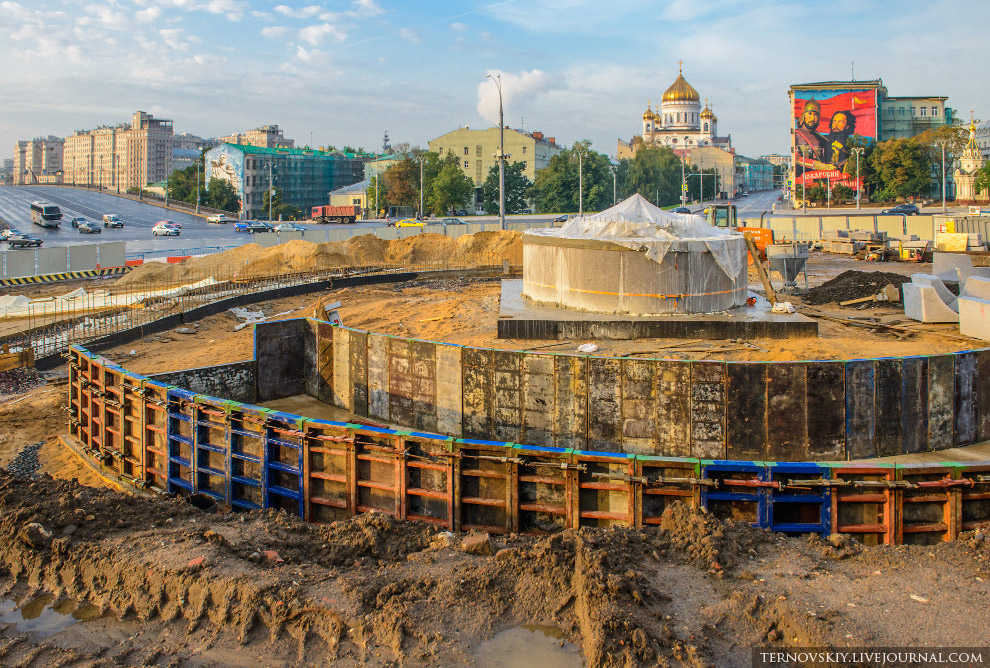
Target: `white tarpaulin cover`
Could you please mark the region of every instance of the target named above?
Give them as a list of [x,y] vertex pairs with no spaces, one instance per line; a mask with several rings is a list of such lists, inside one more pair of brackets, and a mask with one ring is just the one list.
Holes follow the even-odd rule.
[[702,216],[690,214],[677,214],[658,208],[637,193],[613,207],[598,213],[573,218],[559,228],[545,228],[527,231],[526,234],[574,239],[593,239],[606,241],[635,250],[645,250],[647,257],[658,263],[662,262],[674,242],[697,241],[704,243],[721,269],[734,281],[739,275],[746,255],[738,253],[738,234],[729,230],[710,226]]

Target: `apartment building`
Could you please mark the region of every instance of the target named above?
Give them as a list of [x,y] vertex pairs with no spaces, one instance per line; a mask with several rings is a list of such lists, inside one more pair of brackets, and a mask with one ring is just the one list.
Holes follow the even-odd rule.
[[283,130],[279,128],[277,124],[271,124],[241,133],[234,133],[218,140],[219,144],[230,144],[252,146],[263,148],[285,148],[290,149],[294,148],[294,140],[285,138]]
[[132,116],[131,123],[114,126],[102,126],[92,130],[79,130],[65,138],[64,163],[64,183],[74,185],[96,186],[126,190],[165,180],[172,171],[174,137],[172,120],[158,119],[142,111],[137,111]]
[[12,180],[14,185],[29,185],[43,183],[56,183],[60,181],[63,168],[63,139],[49,135],[50,137],[19,141],[15,143],[12,170]]
[[[449,132],[429,142],[429,149],[439,154],[442,158],[451,152],[461,158],[461,169],[474,183],[476,188],[481,188],[492,166],[497,166],[496,154],[500,144],[500,134],[497,126],[480,130],[472,130],[466,126]],[[531,180],[535,180],[536,172],[549,166],[550,158],[563,150],[562,146],[556,144],[554,137],[546,137],[540,132],[530,132],[506,127],[504,133],[504,144],[508,163],[523,162],[525,176]]]

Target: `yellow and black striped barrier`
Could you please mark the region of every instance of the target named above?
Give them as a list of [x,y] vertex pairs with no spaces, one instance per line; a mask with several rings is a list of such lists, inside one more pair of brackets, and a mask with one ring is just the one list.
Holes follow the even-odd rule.
[[34,284],[103,277],[117,275],[128,272],[133,267],[125,266],[90,270],[67,272],[14,278],[0,279],[0,287]]

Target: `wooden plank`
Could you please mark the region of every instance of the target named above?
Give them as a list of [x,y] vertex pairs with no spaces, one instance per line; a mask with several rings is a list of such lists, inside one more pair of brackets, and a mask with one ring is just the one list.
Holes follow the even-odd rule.
[[[333,369],[333,405],[348,410],[352,409],[353,392],[351,390],[349,358],[350,360],[349,347],[350,338],[349,330],[337,328],[333,340],[333,358],[335,362]],[[259,370],[259,378],[263,375]]]
[[711,459],[725,459],[725,382],[726,364],[722,362],[690,362],[691,368],[691,432],[692,456]]
[[555,359],[553,355],[529,353],[523,355],[521,368],[522,378],[522,393],[523,427],[521,442],[541,446],[554,446],[554,412],[553,407],[555,388]]
[[727,437],[726,456],[731,459],[748,460],[757,460],[766,459],[767,442],[768,400],[767,371],[773,364],[759,363],[728,363],[727,368],[727,386],[726,421]]
[[436,368],[436,344],[428,341],[410,341],[410,366],[412,385],[413,415],[411,426],[422,431],[433,432],[437,431],[437,391]]
[[902,373],[903,362],[899,359],[879,359],[876,365],[876,454],[881,457],[897,455],[902,453],[902,407],[904,403]]
[[564,448],[587,449],[587,421],[588,393],[587,358],[567,355],[556,355],[555,360],[555,396],[554,409],[555,431],[555,446]]
[[588,449],[598,451],[621,451],[622,416],[621,405],[621,361],[617,359],[603,358],[588,358]]
[[626,359],[621,361],[621,430],[620,437],[623,451],[637,454],[658,454],[658,445],[656,439],[657,392],[656,373],[657,369],[654,361]]
[[977,410],[978,406],[977,353],[958,353],[954,357],[954,376],[955,382],[954,411],[955,415],[954,434],[954,446],[969,445],[977,440],[978,420]]
[[846,363],[846,439],[847,455],[850,460],[855,459],[874,457],[876,450],[876,430],[875,423],[876,411],[875,362],[871,360],[853,360]]
[[444,434],[457,436],[461,435],[463,414],[462,403],[462,386],[461,347],[449,345],[436,345],[437,381],[437,431]]
[[808,414],[810,410],[807,397],[807,365],[800,363],[777,363],[767,365],[767,388],[768,456],[762,458],[774,461],[805,461],[808,453]]
[[690,363],[673,361],[657,361],[658,398],[657,435],[660,455],[682,457],[691,457],[691,386]]
[[954,426],[954,406],[955,373],[953,358],[952,354],[928,357],[928,450],[942,450],[953,446]]
[[413,423],[413,385],[410,355],[410,343],[407,339],[395,338],[389,338],[387,348],[389,409],[389,420],[399,425],[412,427]]
[[810,408],[807,414],[808,458],[812,461],[821,461],[846,459],[845,442],[845,367],[843,362],[817,362],[808,363],[806,368],[808,404]]
[[350,375],[353,388],[352,410],[355,415],[368,416],[368,333],[360,331],[351,331],[349,350]]
[[368,416],[384,420],[389,420],[388,359],[388,337],[378,334],[370,334],[368,340]]
[[928,447],[928,357],[908,357],[901,360],[901,453],[907,454],[926,451]]
[[463,421],[462,432],[466,438],[485,439],[493,439],[493,351],[475,348],[462,348],[462,389]]
[[521,367],[523,354],[515,351],[494,351],[494,404],[493,408],[494,430],[494,439],[499,441],[520,442],[522,434],[522,406]]
[[317,373],[318,373],[316,398],[327,403],[332,403],[333,391],[333,341],[335,328],[326,322],[317,322]]

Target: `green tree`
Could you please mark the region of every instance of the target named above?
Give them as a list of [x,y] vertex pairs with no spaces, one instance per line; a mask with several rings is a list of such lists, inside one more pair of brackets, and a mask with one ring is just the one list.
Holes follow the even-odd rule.
[[[686,177],[688,189],[687,192],[687,201],[701,201],[702,197],[709,199],[713,199],[716,192],[720,191],[721,181],[720,176],[715,168],[702,169],[692,164],[688,171],[690,175]],[[703,173],[703,177],[698,175]],[[679,175],[675,174],[678,179]]]
[[579,163],[583,176],[583,207],[585,211],[601,210],[611,205],[613,199],[612,186],[611,162],[607,156],[590,149],[590,141],[584,140],[576,143],[571,149],[566,149],[551,157],[548,167],[540,171],[529,193],[529,199],[535,202],[537,210],[541,212],[575,212],[579,210],[579,198],[578,189],[581,182],[578,171]]
[[439,173],[429,185],[426,201],[427,207],[434,214],[443,215],[455,207],[466,205],[474,194],[474,182],[464,174],[460,166],[460,160],[455,154],[448,154],[444,159]]
[[[505,166],[505,206],[507,214],[519,213],[526,208],[526,195],[533,184],[524,174],[525,163],[518,161]],[[482,187],[482,206],[487,214],[499,214],[499,174],[498,165],[493,165]]]
[[881,189],[883,185],[880,178],[879,172],[875,169],[872,156],[877,144],[873,140],[855,135],[848,138],[848,146],[851,156],[845,163],[843,172],[855,179],[857,175],[857,158],[851,151],[855,148],[863,148],[863,152],[860,156],[858,163],[859,175],[863,183],[862,188],[861,199],[869,201],[871,194]]
[[827,200],[828,196],[825,185],[821,183],[817,183],[809,188],[808,186],[805,197],[806,197],[807,201],[817,204],[824,204]]
[[831,199],[833,204],[837,203],[848,202],[854,199],[855,195],[855,191],[851,188],[842,184],[838,184],[832,188],[832,195]]
[[623,179],[622,199],[637,193],[658,206],[666,206],[679,203],[681,190],[681,161],[675,153],[666,147],[644,146],[636,151],[635,156],[630,160],[622,162],[628,162]]
[[930,191],[931,177],[929,154],[926,146],[912,137],[908,139],[894,139],[879,143],[871,156],[872,167],[878,172],[882,188],[878,195],[886,200],[893,200],[899,197],[917,196]]
[[418,205],[419,185],[419,169],[412,159],[408,157],[391,166],[383,175],[383,180],[387,187],[387,193],[384,199],[390,206],[409,206]]
[[237,212],[241,210],[238,195],[229,181],[221,179],[211,179],[202,202],[206,206],[224,211],[233,212]]
[[986,162],[976,173],[976,178],[974,184],[974,189],[977,194],[990,190],[990,162]]

